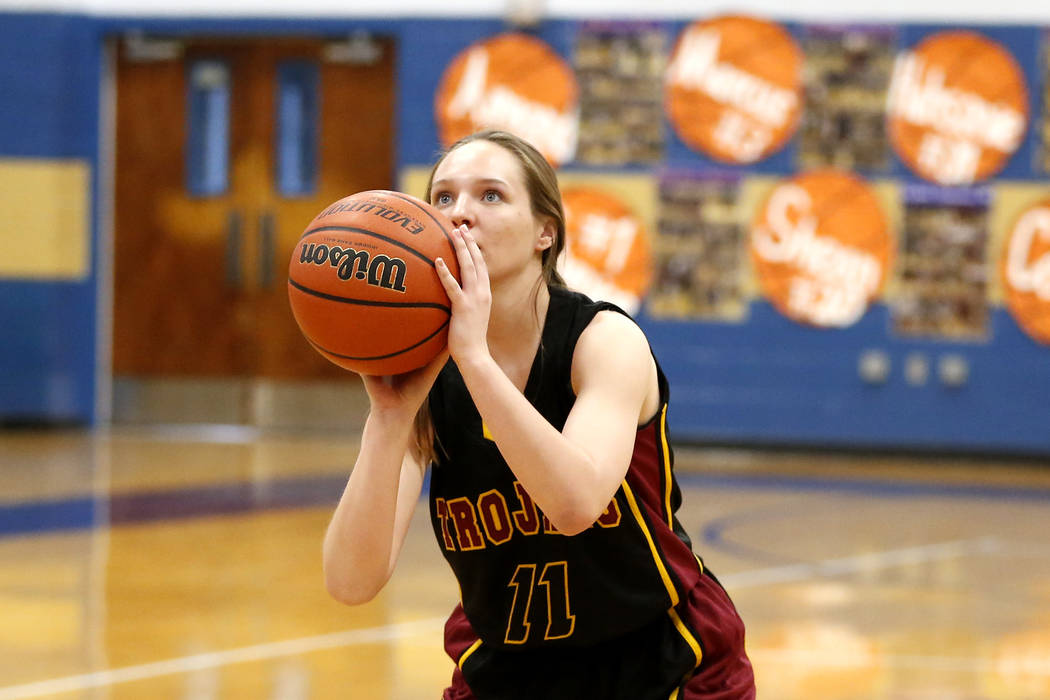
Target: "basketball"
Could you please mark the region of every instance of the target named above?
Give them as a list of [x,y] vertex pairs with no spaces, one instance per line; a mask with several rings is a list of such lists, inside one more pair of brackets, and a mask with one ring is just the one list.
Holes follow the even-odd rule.
[[374,190],[353,194],[328,206],[309,223],[292,252],[289,268],[288,291],[291,311],[306,340],[327,359],[348,370],[367,375],[395,375],[422,367],[446,347],[451,304],[438,276],[434,260],[441,256],[458,281],[460,270],[450,235],[454,225],[446,216],[416,197],[393,191]]

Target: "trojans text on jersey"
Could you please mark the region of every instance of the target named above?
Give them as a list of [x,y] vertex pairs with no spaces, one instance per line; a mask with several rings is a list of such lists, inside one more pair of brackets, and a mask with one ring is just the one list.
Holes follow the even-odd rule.
[[[436,498],[435,503],[436,514],[440,521],[445,549],[452,551],[466,551],[483,549],[487,546],[497,546],[506,543],[514,536],[561,535],[535,504],[519,481],[515,481],[513,485],[516,503],[510,504],[501,492],[495,489],[484,492],[475,498],[459,497],[452,499]],[[595,523],[594,527],[610,528],[619,526],[621,519],[621,512],[615,497]]]

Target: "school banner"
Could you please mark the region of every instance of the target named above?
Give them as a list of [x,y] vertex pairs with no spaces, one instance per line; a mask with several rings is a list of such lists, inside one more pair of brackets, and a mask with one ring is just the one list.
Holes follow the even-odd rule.
[[[888,337],[988,343],[995,331],[990,315],[1001,308],[1032,342],[1050,347],[1050,186],[1037,188],[1050,172],[1047,118],[1047,35],[1040,28],[1016,26],[972,27],[796,24],[730,14],[677,22],[566,22],[533,31],[497,31],[446,51],[432,86],[436,149],[478,128],[510,129],[534,143],[564,176],[584,179],[565,196],[571,222],[563,271],[578,287],[655,319],[748,323],[750,304],[763,300],[791,321],[832,332],[855,325],[877,303],[889,311]],[[601,181],[621,174],[645,178],[646,202],[639,211]]]

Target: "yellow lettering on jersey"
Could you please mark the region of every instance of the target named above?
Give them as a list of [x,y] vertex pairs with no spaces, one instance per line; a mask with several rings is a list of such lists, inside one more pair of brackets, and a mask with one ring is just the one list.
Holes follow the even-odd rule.
[[542,517],[543,529],[546,534],[562,534],[551,522],[545,514]]
[[545,588],[546,592],[548,611],[547,617],[548,621],[544,640],[563,639],[573,635],[576,617],[572,612],[568,578],[568,561],[563,561],[546,563],[538,583]]
[[520,564],[517,568],[508,585],[514,592],[504,642],[508,644],[518,645],[523,644],[527,641],[531,627],[529,620],[529,614],[535,581],[536,564]]
[[509,508],[503,495],[498,490],[494,489],[482,494],[478,499],[478,513],[487,538],[495,545],[500,545],[510,540],[513,535],[513,526],[511,522]]
[[[466,551],[483,549],[487,546],[486,540],[497,547],[511,540],[516,530],[523,535],[530,536],[540,534],[563,535],[539,509],[520,482],[514,481],[514,487],[518,502],[518,510],[511,511],[506,497],[497,489],[492,489],[481,494],[475,499],[460,497],[447,500],[439,497],[435,499],[435,513],[438,520],[445,549],[449,551]],[[594,523],[592,527],[611,528],[618,527],[622,520],[621,507],[615,497]]]
[[519,499],[520,509],[513,512],[512,517],[516,527],[523,535],[536,535],[540,530],[540,521],[538,515],[538,510],[531,498],[520,482],[514,481],[514,487]]
[[445,547],[447,551],[455,551],[456,549],[451,529],[451,523],[448,517],[448,508],[445,499],[440,497],[435,499],[435,508],[436,514],[439,520]]
[[447,501],[448,511],[456,532],[459,548],[464,551],[483,549],[485,545],[478,523],[473,503],[467,498],[461,497]]
[[611,528],[619,526],[621,519],[621,512],[618,504],[614,497],[606,509],[596,521],[594,525],[604,528]]
[[483,437],[491,441],[495,441],[487,425],[483,419],[482,423],[483,433]]

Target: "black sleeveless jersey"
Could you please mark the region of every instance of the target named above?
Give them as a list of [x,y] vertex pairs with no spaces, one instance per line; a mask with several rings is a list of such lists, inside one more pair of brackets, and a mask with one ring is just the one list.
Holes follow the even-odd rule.
[[[504,649],[588,645],[634,630],[677,605],[700,578],[702,565],[674,514],[682,499],[672,471],[673,457],[667,439],[668,383],[657,364],[661,404],[654,418],[638,429],[630,468],[610,504],[592,527],[572,537],[557,532],[515,477],[490,437],[454,362],[446,364],[428,397],[436,434],[438,459],[431,472],[430,505],[432,523],[439,545],[458,579],[465,615],[483,643]],[[525,398],[558,430],[562,429],[575,400],[570,378],[572,357],[579,336],[599,311],[621,309],[562,288],[553,287],[540,342],[524,391]]]

